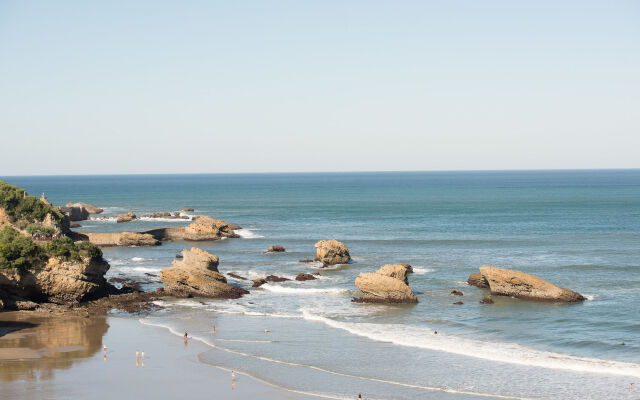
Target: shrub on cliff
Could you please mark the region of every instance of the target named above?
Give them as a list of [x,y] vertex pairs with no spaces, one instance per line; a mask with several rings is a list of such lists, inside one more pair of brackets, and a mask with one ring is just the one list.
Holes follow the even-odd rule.
[[82,257],[88,257],[92,260],[102,260],[103,255],[101,250],[96,246],[88,242],[83,242],[76,244],[71,238],[64,236],[66,237],[57,238],[50,241],[46,246],[47,253],[51,256],[63,258],[70,260],[75,260],[79,261]]
[[35,223],[31,223],[26,226],[26,230],[29,234],[33,235],[37,233],[48,234],[54,234],[56,230],[50,227]]
[[27,269],[41,267],[46,261],[48,257],[44,249],[37,245],[31,240],[23,235],[18,231],[6,225],[0,232],[0,269],[17,269],[23,271]]
[[25,220],[29,222],[39,222],[43,221],[47,214],[51,214],[56,223],[62,221],[63,217],[62,213],[41,201],[41,200],[33,196],[25,196],[25,191],[6,182],[0,180],[0,207],[4,208],[7,214],[12,217],[19,220]]

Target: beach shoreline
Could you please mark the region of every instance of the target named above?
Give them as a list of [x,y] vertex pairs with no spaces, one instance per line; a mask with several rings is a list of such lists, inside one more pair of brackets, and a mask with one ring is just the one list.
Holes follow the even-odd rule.
[[147,398],[183,398],[187,393],[190,399],[209,399],[213,391],[218,398],[239,399],[248,398],[305,400],[320,397],[291,392],[235,371],[232,384],[231,372],[199,361],[198,355],[210,349],[206,344],[190,339],[184,341],[164,329],[142,324],[135,318],[115,316],[104,317],[98,316],[49,315],[45,313],[17,311],[0,313],[0,379],[0,387],[4,400],[45,398],[56,399],[101,399],[142,397]]

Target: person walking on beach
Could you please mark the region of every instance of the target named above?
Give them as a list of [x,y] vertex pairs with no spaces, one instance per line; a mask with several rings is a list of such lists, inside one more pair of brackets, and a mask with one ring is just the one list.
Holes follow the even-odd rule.
[[362,400],[362,397],[360,393],[358,396],[358,400]]

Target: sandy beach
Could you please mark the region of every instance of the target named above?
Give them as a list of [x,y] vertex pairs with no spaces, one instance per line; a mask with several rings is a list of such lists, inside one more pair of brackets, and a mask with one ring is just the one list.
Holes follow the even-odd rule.
[[[143,325],[134,319],[111,317],[54,316],[41,313],[19,312],[0,313],[0,391],[4,400],[19,399],[107,399],[117,398],[204,399],[218,398],[231,399],[312,399],[317,397],[284,391],[236,372],[233,387],[230,372],[198,362],[198,354],[208,350],[208,346],[191,339],[185,345],[182,339],[161,328]],[[107,345],[106,358],[102,347]]]

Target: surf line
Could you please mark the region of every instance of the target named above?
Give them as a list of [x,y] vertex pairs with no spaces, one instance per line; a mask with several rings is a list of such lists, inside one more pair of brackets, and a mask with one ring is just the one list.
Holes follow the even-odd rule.
[[[212,343],[202,338],[195,336],[191,337],[213,348],[242,356],[285,365],[307,368],[330,374],[351,378],[405,387],[429,391],[433,391],[456,394],[461,394],[479,397],[486,397],[513,400],[538,400],[533,398],[505,395],[484,393],[459,390],[448,388],[434,387],[387,380],[378,378],[366,377],[345,373],[335,371],[311,365],[297,363],[274,359],[269,358],[226,348]],[[142,324],[165,328],[175,335],[182,336],[182,334],[174,329],[165,325],[155,324],[139,319]],[[280,386],[253,376],[247,373],[243,372],[243,374],[262,381],[276,387],[292,391],[294,389],[285,388]],[[326,395],[302,392],[298,391],[299,394],[309,394],[318,397],[322,397],[336,399],[342,399],[342,397],[335,397]],[[203,352],[198,355],[199,361],[206,364],[220,368],[227,369],[214,364],[205,362],[200,359],[200,355],[207,352]]]

